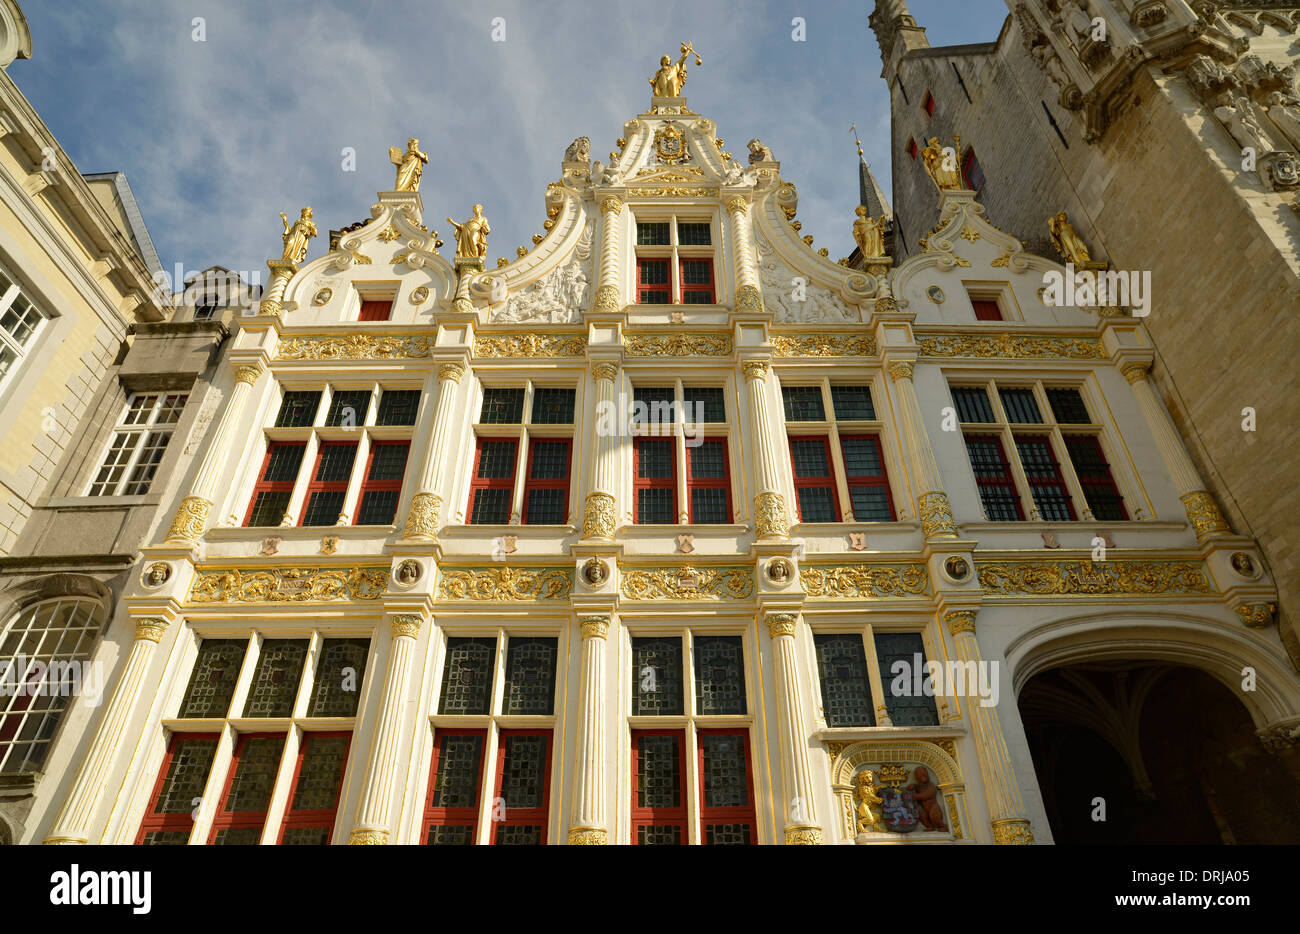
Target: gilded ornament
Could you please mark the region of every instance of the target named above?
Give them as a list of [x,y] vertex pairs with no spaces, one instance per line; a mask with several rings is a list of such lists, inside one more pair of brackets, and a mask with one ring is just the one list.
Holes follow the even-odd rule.
[[356,333],[345,335],[306,335],[281,339],[277,349],[276,360],[350,360],[373,359],[411,359],[427,357],[432,343],[430,337],[414,334],[378,335]]
[[332,289],[326,287],[318,290],[313,297],[312,302],[314,306],[325,306],[331,299],[333,294]]
[[427,286],[419,286],[411,294],[410,299],[411,303],[418,305],[426,301],[429,297],[430,291]]
[[790,561],[784,558],[778,557],[770,559],[766,567],[767,578],[773,583],[782,586],[790,582],[794,573],[794,567]]
[[479,336],[475,338],[474,351],[475,357],[500,357],[505,358],[528,357],[559,357],[582,356],[586,351],[586,337],[531,333],[494,336]]
[[877,783],[873,769],[864,769],[857,772],[854,777],[854,797],[857,802],[857,818],[855,826],[858,833],[879,832],[889,832],[883,817],[883,798],[880,792],[885,786]]
[[1010,257],[1010,253],[1003,253],[990,262],[990,266],[996,268],[1003,268],[1009,266]]
[[1251,554],[1244,552],[1234,552],[1230,558],[1230,565],[1235,573],[1247,579],[1258,579],[1260,573]]
[[940,537],[956,537],[959,532],[949,501],[945,493],[937,491],[930,491],[918,497],[918,513],[921,520],[922,530],[927,538]]
[[1130,384],[1134,384],[1148,379],[1149,364],[1145,363],[1128,363],[1121,367],[1121,372]]
[[155,562],[147,567],[142,574],[142,583],[145,587],[154,588],[161,586],[170,579],[172,572],[171,566],[165,562]]
[[377,235],[377,239],[384,242],[391,242],[400,239],[401,235],[397,230],[393,224],[389,224],[386,228]]
[[1029,820],[1022,818],[1013,818],[992,821],[992,826],[995,845],[1031,845],[1035,843]]
[[419,562],[412,559],[405,559],[398,564],[394,570],[393,575],[394,582],[400,586],[405,587],[413,586],[422,575],[422,568]]
[[569,831],[568,840],[568,845],[608,845],[607,831],[603,829],[589,828],[574,828]]
[[980,239],[980,235],[979,232],[969,226],[964,226],[961,232],[960,236],[970,242],[974,242]]
[[743,285],[736,291],[735,309],[738,313],[755,314],[764,313],[765,309],[763,300],[757,288],[751,285]]
[[237,383],[244,383],[251,386],[255,384],[263,371],[263,365],[259,362],[253,362],[255,363],[237,366],[235,372],[235,379]]
[[852,744],[852,742],[842,741],[823,741],[824,746],[833,765],[845,748]]
[[602,492],[592,492],[585,498],[582,537],[586,539],[590,538],[613,539],[616,526],[615,511],[615,501],[612,495]]
[[196,496],[186,496],[178,508],[167,535],[167,541],[197,542],[204,532],[212,504],[209,500]]
[[968,578],[971,572],[971,566],[969,561],[965,557],[958,555],[948,557],[943,565],[944,574],[955,582],[961,582]]
[[1198,540],[1212,533],[1221,532],[1231,532],[1230,528],[1210,493],[1203,491],[1193,491],[1180,497]]
[[549,600],[567,600],[572,588],[572,570],[568,568],[545,567],[535,568],[443,568],[439,576],[439,596],[443,599],[506,602]]
[[594,310],[601,311],[617,311],[621,308],[619,290],[615,285],[603,285],[598,288],[595,297]]
[[671,165],[683,162],[687,159],[687,149],[684,131],[674,123],[667,123],[659,128],[655,135],[654,144],[659,163]]
[[921,337],[919,341],[922,356],[947,358],[960,357],[1025,359],[1030,358],[1106,359],[1105,351],[1096,338],[1056,338],[1003,333],[983,336],[949,335],[931,335]]
[[735,214],[743,214],[747,212],[748,208],[748,203],[746,199],[739,197],[732,197],[726,201],[726,208],[728,212]]
[[795,636],[797,626],[797,617],[792,614],[781,613],[767,616],[767,624],[770,637],[774,639],[783,636]]
[[768,363],[760,360],[746,360],[741,363],[743,375],[747,379],[764,379],[768,371]]
[[960,137],[957,135],[955,148],[949,150],[942,146],[938,138],[930,138],[927,145],[920,151],[926,170],[939,190],[957,190],[963,187],[959,171],[961,156]]
[[775,356],[784,357],[874,356],[876,352],[876,345],[873,337],[867,336],[851,336],[843,334],[819,334],[808,335],[789,335],[775,334],[771,338]]
[[404,151],[398,147],[389,147],[390,162],[397,166],[394,191],[418,191],[423,167],[429,160],[427,155],[419,150],[419,142],[417,138],[408,138],[408,148]]
[[788,515],[783,495],[765,490],[754,497],[755,525],[756,533],[759,538],[787,537],[789,529]]
[[658,73],[648,79],[655,97],[680,97],[687,77],[686,61],[689,54],[694,55],[697,67],[703,63],[690,42],[683,42],[680,49],[681,55],[677,62],[673,63],[669,55],[661,56]]
[[1276,611],[1276,604],[1270,603],[1243,605],[1236,607],[1237,612],[1241,617],[1243,624],[1251,628],[1264,628],[1273,624]]
[[304,207],[298,219],[290,226],[287,214],[281,212],[283,231],[282,237],[283,243],[282,262],[296,264],[301,263],[306,254],[310,240],[317,236],[318,231],[312,219],[313,212],[311,207]]
[[167,620],[155,617],[141,619],[136,622],[135,631],[135,639],[158,643],[164,634],[168,624]]
[[979,581],[988,596],[1034,595],[1092,595],[1115,594],[1154,595],[1210,594],[1214,593],[1201,561],[1159,561],[1121,560],[1105,562],[1077,561],[997,563],[977,563]]
[[976,612],[967,610],[957,610],[946,613],[944,618],[951,634],[955,637],[960,634],[965,633],[974,634],[975,630]]
[[703,187],[662,186],[650,188],[629,188],[627,192],[629,196],[640,197],[674,197],[678,198],[695,197],[708,197],[717,193],[715,189]]
[[349,838],[349,845],[388,845],[388,830],[364,829],[359,828],[352,831]]
[[1049,219],[1049,233],[1053,245],[1062,258],[1075,265],[1081,267],[1092,262],[1089,249],[1067,218],[1066,211],[1061,211]]
[[956,800],[950,797],[948,800],[948,806],[949,822],[953,835],[955,839],[963,839],[964,837],[960,820],[959,809]]
[[403,532],[403,539],[420,539],[433,541],[437,539],[438,522],[442,499],[436,494],[429,492],[419,492],[414,495]]
[[785,832],[785,845],[823,845],[823,831],[818,827],[801,826],[797,827],[787,828]]
[[358,250],[351,250],[353,251],[348,251],[354,263],[358,265],[367,265],[372,264],[371,258]]
[[414,639],[418,637],[422,622],[421,616],[412,614],[401,614],[393,617],[391,625],[391,630],[393,638],[402,637],[408,637]]
[[611,214],[616,217],[620,215],[625,203],[618,198],[608,197],[601,201],[600,209],[602,214]]
[[381,598],[388,586],[388,567],[278,567],[265,569],[213,568],[201,569],[195,577],[188,598],[191,603],[227,603],[326,602],[377,600]]
[[454,362],[441,364],[438,371],[438,377],[440,381],[448,381],[454,383],[458,383],[464,374],[464,365]]
[[859,205],[855,210],[857,217],[852,226],[852,234],[861,254],[865,258],[885,257],[884,234],[887,221],[885,215],[874,219],[869,216],[865,206]]
[[700,356],[721,357],[731,355],[733,348],[731,336],[727,334],[710,334],[678,333],[665,334],[627,335],[624,339],[624,347],[627,354],[634,356],[666,356],[677,357]]
[[605,362],[601,362],[594,365],[592,371],[594,379],[598,380],[605,379],[612,382],[616,380],[619,369],[617,363]]
[[930,591],[929,579],[925,564],[889,565],[854,564],[832,565],[803,565],[800,574],[805,593],[811,598],[873,599],[878,598],[904,598],[929,595]]
[[891,296],[886,295],[876,299],[874,306],[874,312],[878,315],[889,315],[898,314],[900,311],[897,301]]
[[487,236],[491,231],[488,221],[484,215],[482,205],[475,204],[470,218],[462,224],[457,223],[449,217],[447,219],[454,229],[457,244],[455,254],[456,258],[482,258],[486,256]]
[[696,568],[685,565],[630,571],[623,576],[620,590],[624,598],[632,600],[698,600],[747,599],[752,596],[754,585],[752,568],[739,567]]
[[592,557],[582,564],[581,572],[584,580],[591,586],[598,586],[604,583],[609,575],[609,570],[605,563],[598,558]]
[[583,616],[578,618],[582,639],[593,638],[606,639],[609,627],[609,617],[597,616]]
[[908,361],[895,361],[888,364],[888,371],[892,379],[896,381],[913,378],[914,366],[912,362]]

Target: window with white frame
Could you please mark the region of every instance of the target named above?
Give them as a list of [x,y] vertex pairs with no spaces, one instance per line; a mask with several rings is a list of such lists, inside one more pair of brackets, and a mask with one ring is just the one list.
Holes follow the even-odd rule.
[[554,749],[556,672],[560,641],[555,635],[500,631],[491,636],[447,636],[437,714],[431,719],[434,746],[421,829],[422,842],[431,845],[542,845],[548,842]]
[[[38,772],[42,767],[64,714],[90,685],[88,668],[102,627],[102,613],[96,601],[73,598],[56,598],[33,603],[15,612],[0,636],[0,773]],[[101,677],[93,682],[103,686]]]
[[128,399],[87,493],[92,496],[140,495],[147,494],[188,399],[188,393],[134,393]]
[[[201,640],[176,717],[162,721],[170,737],[135,843],[147,845],[183,845],[193,841],[216,845],[268,844],[327,845],[334,834],[341,791],[369,658],[370,639],[313,632],[302,636],[268,638],[266,634]],[[215,801],[215,807],[194,807],[202,801]],[[285,803],[273,810],[272,800]]]
[[245,526],[331,526],[335,525],[382,526],[393,524],[407,466],[411,438],[421,399],[421,390],[398,385],[370,386],[341,383],[318,389],[285,389],[274,425],[265,429],[266,446],[245,518]]
[[1053,521],[1087,520],[1120,521],[1129,519],[1124,499],[1112,475],[1102,428],[1092,416],[1079,385],[1050,385],[1036,380],[962,380],[949,386],[986,517],[991,521],[1023,521],[1027,519]]
[[648,377],[634,387],[632,412],[633,444],[633,516],[635,524],[729,524],[732,520],[732,480],[726,391],[722,386],[676,380],[656,380]]
[[485,386],[478,420],[474,426],[476,439],[466,514],[466,524],[483,525],[525,524],[530,525],[563,525],[569,522],[575,402],[575,388],[527,382],[521,386]]
[[715,280],[715,254],[713,224],[708,216],[665,216],[636,217],[636,302],[642,304],[715,304],[717,300]]
[[883,447],[883,424],[876,410],[870,385],[865,380],[850,382],[826,379],[781,381],[784,411],[791,459],[799,522],[891,522],[896,517]]
[[30,354],[35,345],[35,339],[47,319],[41,311],[37,309],[21,290],[4,272],[0,270],[0,390],[4,387],[8,376],[26,356]]
[[745,640],[742,635],[684,629],[657,635],[632,636],[631,645],[630,775],[632,792],[630,838],[633,845],[746,845],[758,843],[751,738],[753,721],[748,702]]
[[828,727],[934,726],[940,723],[934,692],[926,693],[927,661],[930,657],[923,632],[868,625],[848,631],[814,631],[814,642],[822,702],[822,714]]

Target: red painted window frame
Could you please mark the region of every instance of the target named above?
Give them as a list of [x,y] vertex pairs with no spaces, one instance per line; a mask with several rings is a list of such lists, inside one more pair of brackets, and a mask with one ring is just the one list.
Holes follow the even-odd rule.
[[[987,487],[1005,488],[1013,494],[1017,515],[1017,521],[1025,521],[1023,504],[1000,435],[983,433],[963,433],[963,441],[970,439],[991,441],[995,444],[1002,467],[1002,477],[998,479],[981,478],[972,464],[972,471],[978,490]],[[991,520],[995,521],[1010,521],[1008,520]]]
[[[844,461],[845,479],[850,495],[850,506],[852,502],[852,492],[855,487],[881,487],[885,490],[890,514],[890,521],[896,521],[896,513],[880,436],[872,433],[856,433],[840,436],[841,452]],[[848,457],[844,451],[844,443],[851,440],[865,440],[873,442],[881,468],[880,476],[849,474]],[[855,521],[868,521],[854,514]]]
[[[683,846],[690,842],[687,803],[688,782],[687,777],[686,736],[683,729],[639,729],[630,731],[630,784],[631,788],[630,845],[638,845],[638,828],[642,826],[680,826]],[[639,759],[637,741],[640,736],[676,736],[678,740],[679,762],[679,798],[682,804],[676,808],[639,807],[637,782]]]
[[[679,256],[676,264],[677,270],[679,304],[686,305],[686,291],[705,293],[706,291],[709,298],[709,302],[697,302],[688,304],[716,304],[716,280],[712,256],[697,256],[689,255]],[[708,263],[710,284],[706,289],[698,284],[686,284],[684,277],[684,265],[686,261],[704,262]]]
[[919,148],[914,138],[909,138],[909,139],[906,145],[906,150],[910,158],[914,161],[918,157]]
[[[350,471],[348,479],[337,481],[321,481],[316,479],[326,448],[340,447],[351,447],[353,451],[353,469],[355,469],[355,462],[357,442],[341,441],[321,442],[318,446],[298,519],[296,524],[301,527],[314,495],[319,492],[346,492],[352,475]],[[346,501],[344,501],[341,511],[346,509]]]
[[[529,498],[535,490],[561,490],[563,494],[561,515],[567,518],[569,503],[569,494],[571,483],[572,459],[572,438],[539,437],[529,439],[528,460],[524,476],[524,497],[522,509],[521,524],[527,524]],[[532,475],[535,447],[539,443],[564,443],[566,447],[567,475],[562,478],[534,478]]]
[[[798,488],[817,488],[828,486],[831,492],[834,518],[830,521],[839,522],[843,514],[838,499],[838,492],[834,472],[834,463],[829,437],[824,435],[802,435],[788,437],[793,482],[796,489],[794,508],[799,520],[804,522],[799,505]],[[822,477],[810,478],[801,478],[795,475],[793,455],[793,444],[800,441],[821,441],[824,446],[828,474]]]
[[225,829],[241,829],[251,827],[264,828],[272,799],[268,798],[267,809],[260,812],[235,812],[229,815],[224,814],[222,808],[229,794],[242,756],[249,741],[255,738],[266,738],[277,737],[282,740],[281,751],[281,760],[284,754],[284,742],[288,740],[286,734],[282,732],[239,733],[218,801],[206,843],[212,846],[218,831]]
[[976,321],[1005,321],[999,303],[993,299],[980,299],[970,298]]
[[394,299],[387,299],[369,300],[363,299],[361,303],[358,321],[390,321]]
[[727,519],[722,524],[729,524],[733,517],[731,495],[731,483],[728,444],[726,438],[707,437],[702,443],[716,443],[721,446],[723,458],[723,476],[719,478],[694,478],[690,447],[686,451],[686,496],[690,522],[696,523],[694,508],[693,491],[697,489],[722,489],[725,493]]
[[[634,524],[642,524],[640,517],[639,489],[670,489],[672,506],[671,513],[673,525],[679,515],[676,495],[677,491],[676,460],[676,439],[672,437],[651,436],[642,438],[633,438],[633,490]],[[639,471],[642,448],[646,443],[660,443],[670,445],[672,470],[668,478],[642,478]]]
[[[963,157],[961,171],[962,179],[968,190],[981,191],[986,181],[983,171],[973,148],[968,148]],[[978,180],[972,178],[972,169],[980,175]]]
[[[476,492],[481,489],[503,489],[510,492],[509,500],[513,503],[514,478],[517,472],[519,439],[488,435],[480,435],[476,439],[468,502],[466,510],[466,524],[473,524],[473,514]],[[482,478],[478,476],[483,444],[493,442],[509,442],[513,447],[512,469],[510,478]]]
[[923,104],[923,108],[928,116],[933,116],[936,108],[936,102],[933,94],[929,91],[927,91]]
[[1129,516],[1124,499],[1114,479],[1105,450],[1098,435],[1079,433],[1070,433],[1063,435],[1067,456],[1074,465],[1074,459],[1070,447],[1070,441],[1085,441],[1095,447],[1099,466],[1096,480],[1085,480],[1078,467],[1074,467],[1079,483],[1084,493],[1085,502],[1088,502],[1088,492],[1093,489],[1106,489],[1112,494],[1119,505],[1123,521],[1129,521]]
[[[478,836],[477,831],[481,805],[484,762],[488,748],[487,730],[483,729],[440,729],[435,731],[430,770],[426,791],[425,806],[421,824],[421,845],[426,845],[430,828],[437,826],[472,826],[471,844],[477,843]],[[479,757],[476,782],[475,801],[473,807],[459,808],[435,807],[430,804],[433,798],[441,748],[440,739],[447,736],[479,736],[482,740],[482,753]]]
[[150,832],[179,832],[192,833],[195,823],[192,811],[178,814],[158,815],[155,811],[178,744],[184,740],[210,740],[219,745],[220,733],[184,733],[176,732],[171,736],[152,791],[150,796],[149,803],[136,836],[135,845],[142,845],[146,834]]
[[[636,263],[636,296],[638,304],[644,304],[643,296],[652,293],[662,293],[668,296],[668,302],[654,304],[672,304],[672,271],[673,262],[671,256],[637,256]],[[663,284],[643,284],[641,274],[643,263],[656,263],[663,262],[667,268],[667,276]]]
[[[267,481],[265,477],[271,461],[272,455],[279,448],[299,447],[305,450],[306,442],[270,442],[267,447],[259,474],[259,478],[253,489],[244,521],[244,526],[248,527],[260,493],[265,492],[291,492],[298,478],[286,481]],[[301,459],[298,469],[301,473]]]
[[507,738],[514,737],[541,736],[546,737],[547,741],[543,779],[542,797],[543,805],[535,808],[505,808],[505,818],[498,820],[492,815],[489,843],[495,845],[499,827],[514,825],[541,825],[540,846],[548,843],[549,818],[551,791],[551,763],[554,752],[554,738],[552,729],[501,729],[498,734],[497,755],[494,771],[493,802],[500,801],[504,774]]
[[405,464],[409,467],[409,456],[410,440],[393,440],[391,441],[375,441],[371,443],[362,475],[360,490],[351,513],[355,517],[359,517],[361,506],[368,492],[396,491],[400,495],[405,474],[405,466],[401,475],[394,481],[370,481],[370,474],[376,450],[381,447],[401,446],[406,450],[406,457]]
[[1045,489],[1057,491],[1064,499],[1069,515],[1069,521],[1077,521],[1078,517],[1071,492],[1066,481],[1049,434],[1018,432],[1013,436],[1016,442],[1031,440],[1044,445],[1051,460],[1052,476],[1046,476],[1042,474],[1031,474],[1029,469],[1017,446],[1017,455],[1029,486],[1032,500],[1034,489]]
[[[291,827],[302,827],[328,830],[332,833],[336,821],[342,786],[346,776],[347,763],[351,752],[352,731],[330,731],[326,732],[306,731],[298,748],[293,775],[277,839],[277,845],[282,843],[286,830]],[[335,794],[335,806],[330,809],[302,810],[294,811],[292,805],[297,791],[308,742],[314,738],[349,737],[349,744],[340,773],[338,787]]]
[[[701,788],[698,833],[697,839],[702,845],[706,842],[705,824],[748,824],[751,845],[757,845],[757,826],[753,776],[753,763],[748,729],[735,729],[703,729],[697,731],[697,762]],[[707,735],[720,736],[724,735],[740,737],[743,741],[748,802],[748,807],[706,807],[704,786],[704,746],[699,738]]]

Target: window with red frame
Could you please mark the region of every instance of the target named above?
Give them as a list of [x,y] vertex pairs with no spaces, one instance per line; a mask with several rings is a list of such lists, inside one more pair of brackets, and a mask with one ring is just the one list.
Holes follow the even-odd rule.
[[634,475],[635,524],[674,524],[677,518],[675,441],[670,438],[666,439],[636,438],[634,442]]
[[680,259],[681,280],[680,284],[681,304],[713,304],[715,300],[712,259],[706,258],[684,258]]
[[932,94],[927,91],[923,103],[923,107],[928,117],[929,116],[933,116],[936,106],[935,100]]
[[506,524],[509,520],[513,493],[516,462],[517,441],[513,439],[497,439],[489,437],[480,437],[477,443],[470,492],[470,505],[468,524]]
[[726,441],[721,439],[708,439],[694,446],[687,445],[687,495],[689,500],[690,522],[694,524],[725,524],[731,522],[730,485]]
[[299,749],[289,799],[289,806],[283,817],[278,843],[282,845],[328,845],[332,836],[351,739],[351,732],[305,732]]
[[355,525],[392,525],[396,512],[409,451],[409,441],[373,442],[369,453],[360,493]]
[[799,514],[801,522],[837,522],[840,518],[838,499],[832,472],[832,461],[829,440],[824,437],[795,437],[789,439],[795,487]]
[[306,498],[300,526],[317,526],[336,525],[344,509],[346,494],[356,454],[356,442],[320,443],[312,476],[307,488]]
[[1090,509],[1096,519],[1104,521],[1125,521],[1129,518],[1120,492],[1114,481],[1099,440],[1096,436],[1082,435],[1066,435],[1063,440]]
[[637,258],[637,302],[641,304],[671,304],[672,300],[669,270],[670,262],[669,258]]
[[486,744],[486,731],[439,731],[435,738],[429,790],[424,813],[424,843],[431,845],[471,845],[475,843],[481,795],[482,769]]
[[699,730],[698,735],[698,763],[701,785],[700,832],[699,841],[705,845],[750,845],[756,843],[755,834],[756,818],[750,764],[748,733],[744,730]]
[[968,190],[979,192],[985,186],[985,176],[973,150],[968,148],[963,158],[962,177]]
[[544,845],[547,841],[549,797],[551,730],[501,730],[499,737],[499,749],[495,777],[494,804],[490,842],[494,845]]
[[976,319],[980,321],[1002,321],[1003,318],[999,304],[996,300],[984,299],[976,299],[972,298],[971,303],[973,307]]
[[245,526],[278,526],[287,512],[306,447],[304,443],[285,443],[273,442],[268,447],[258,482],[255,486]]
[[964,438],[983,507],[989,521],[1024,521],[1024,515],[1009,464],[1003,451],[1001,440],[997,435],[966,434]]
[[912,160],[916,159],[919,151],[918,146],[914,138],[909,138],[909,139],[906,145],[906,150],[909,156]]
[[193,816],[196,805],[202,797],[216,752],[219,739],[218,733],[196,734],[173,734],[162,763],[149,806],[143,819],[135,841],[137,845],[187,845],[194,823]]
[[1048,436],[1044,435],[1015,435],[1015,445],[1036,507],[1042,520],[1050,521],[1074,521],[1076,516],[1069,492]]
[[523,509],[523,523],[528,524],[562,525],[567,518],[570,481],[570,461],[571,441],[567,439],[535,439],[530,442],[529,462],[526,473]]
[[390,319],[393,299],[382,299],[380,300],[363,300],[361,306],[358,318],[359,321],[386,321]]
[[841,447],[852,512],[855,520],[889,522],[894,521],[894,510],[879,437],[875,435],[841,435]]
[[269,734],[245,734],[239,737],[227,776],[226,784],[210,832],[209,845],[256,845],[260,839],[286,738],[283,733]]
[[631,825],[631,842],[635,845],[683,845],[688,843],[686,800],[686,758],[684,733],[680,730],[634,730],[631,734],[631,772],[632,778]]

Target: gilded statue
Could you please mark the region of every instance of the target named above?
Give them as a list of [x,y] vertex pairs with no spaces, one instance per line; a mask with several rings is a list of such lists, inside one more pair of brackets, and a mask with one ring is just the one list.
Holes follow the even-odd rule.
[[407,149],[403,152],[399,147],[389,147],[390,160],[397,168],[394,191],[418,191],[423,167],[429,160],[427,155],[419,150],[419,139],[409,137]]
[[690,42],[682,42],[681,47],[681,55],[675,65],[668,54],[660,58],[660,68],[654,76],[648,79],[652,87],[653,95],[659,97],[680,97],[687,77],[686,60],[689,54],[694,54],[697,67],[703,63]]
[[884,236],[886,221],[883,215],[879,218],[869,218],[865,205],[859,205],[855,210],[857,216],[852,229],[853,236],[863,257],[885,257]]
[[959,135],[956,139],[956,145],[949,154],[936,138],[931,138],[921,152],[927,172],[940,190],[956,190],[964,187],[959,172],[959,166],[961,155]]
[[281,260],[296,264],[302,261],[307,252],[309,241],[318,234],[317,228],[312,220],[313,212],[311,207],[304,207],[299,218],[290,226],[286,212],[279,213],[283,224],[283,232],[282,236],[284,247]]
[[1090,250],[1068,220],[1066,211],[1060,211],[1049,220],[1049,229],[1052,243],[1062,257],[1078,267],[1091,262]]
[[882,808],[883,800],[877,789],[883,786],[876,785],[874,770],[866,769],[855,774],[855,795],[858,801],[857,812],[857,824],[858,832],[863,833],[871,831],[885,832],[889,829],[884,821]]
[[467,258],[481,258],[486,256],[487,244],[487,235],[491,232],[488,220],[484,217],[482,205],[477,203],[473,208],[473,213],[469,219],[461,225],[448,216],[447,220],[453,226],[457,243],[456,256]]

